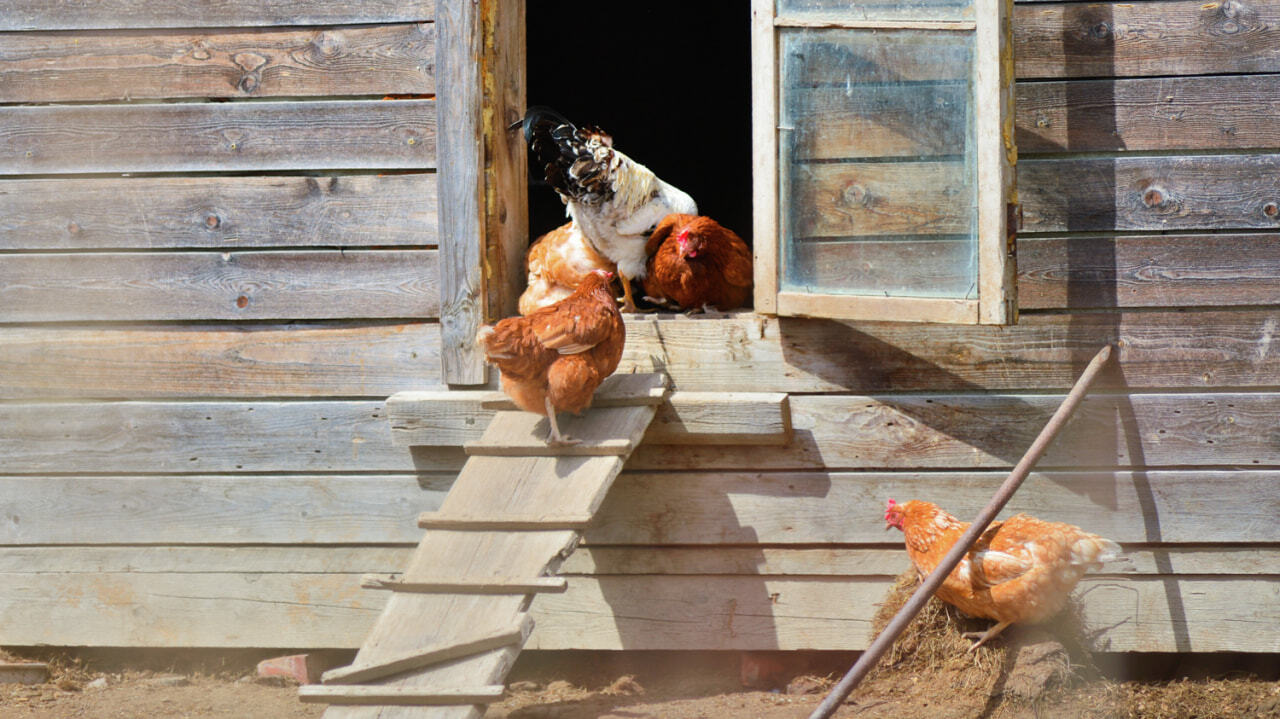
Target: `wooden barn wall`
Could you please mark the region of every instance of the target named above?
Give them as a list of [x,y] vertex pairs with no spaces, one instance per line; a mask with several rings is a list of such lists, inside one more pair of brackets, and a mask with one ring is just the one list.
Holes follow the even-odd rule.
[[[334,16],[331,3],[228,3],[225,17],[172,10],[66,11],[32,0],[1,20],[0,55],[2,178],[0,182],[0,458],[0,644],[357,647],[385,598],[357,588],[360,573],[399,571],[418,536],[416,514],[437,507],[464,458],[459,447],[393,445],[384,397],[440,383],[435,267],[430,99],[380,100],[383,94],[431,95],[428,5],[359,3],[361,16]],[[1280,124],[1280,0],[1151,0],[1139,3],[1022,2],[1016,6],[1018,182],[1026,220],[1019,246],[1020,323],[1013,327],[963,327],[762,318],[632,317],[623,369],[664,369],[680,391],[787,391],[795,439],[786,447],[642,446],[569,563],[569,592],[537,599],[532,648],[673,649],[857,649],[866,645],[874,607],[906,559],[881,520],[886,498],[931,498],[960,515],[975,515],[1100,345],[1115,342],[1120,356],[1009,508],[1079,524],[1125,543],[1133,564],[1086,580],[1078,592],[1099,650],[1280,652],[1280,434],[1280,356],[1273,345],[1280,325]],[[284,27],[296,16],[319,27]]]

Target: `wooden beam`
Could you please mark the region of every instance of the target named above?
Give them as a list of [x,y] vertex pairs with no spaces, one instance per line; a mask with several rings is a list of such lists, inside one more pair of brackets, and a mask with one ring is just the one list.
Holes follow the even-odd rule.
[[430,689],[432,688],[335,685],[306,685],[299,687],[299,699],[305,703],[320,703],[348,705],[431,706],[443,706],[493,703],[501,700],[505,687],[499,684],[471,687]]
[[428,169],[436,167],[436,104],[434,100],[348,101],[216,103],[151,103],[147,104],[0,106],[0,141],[12,150],[0,157],[0,174],[19,175],[36,174],[152,172],[223,172],[257,170],[349,170]]
[[304,176],[22,179],[0,180],[0,212],[6,219],[0,226],[0,242],[9,250],[50,250],[208,248],[235,250],[258,247],[289,247],[436,246],[438,239],[436,198],[437,176],[434,172],[378,175]]
[[244,97],[309,97],[346,95],[433,94],[434,23],[311,28],[270,28],[254,31],[219,29],[204,31],[162,31],[132,29],[120,32],[3,33],[0,37],[0,103]]
[[564,577],[540,577],[529,579],[469,579],[417,577],[402,580],[398,574],[367,574],[362,576],[360,586],[365,589],[384,590],[396,592],[431,594],[529,594],[549,592],[564,592],[568,586]]
[[374,664],[362,665],[352,665],[324,672],[322,679],[323,684],[356,684],[365,683],[415,669],[440,663],[513,644],[523,644],[533,629],[533,620],[526,613],[516,625],[506,630],[488,633],[469,641],[458,643],[439,643],[425,647],[418,651],[391,658]]
[[475,340],[476,332],[488,316],[486,280],[482,270],[485,248],[484,155],[482,119],[483,94],[480,62],[483,44],[479,4],[468,0],[439,0],[437,23],[436,67],[440,105],[438,157],[442,184],[438,195],[442,260],[440,274],[442,305],[442,375],[447,384],[469,385],[484,384],[489,374]]
[[179,0],[161,5],[118,3],[95,4],[87,7],[77,0],[9,0],[6,13],[0,19],[0,30],[51,30],[74,29],[89,30],[154,28],[229,27],[364,24],[425,21],[435,15],[435,0],[368,0],[352,5],[336,5],[325,0],[228,0],[214,4],[198,0]]

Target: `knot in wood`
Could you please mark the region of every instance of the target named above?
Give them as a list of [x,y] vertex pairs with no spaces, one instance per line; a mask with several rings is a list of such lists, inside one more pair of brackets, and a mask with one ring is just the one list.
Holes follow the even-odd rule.
[[1111,25],[1105,21],[1093,24],[1089,29],[1089,36],[1096,40],[1106,40],[1113,37],[1113,29]]
[[236,306],[242,309],[246,307],[249,303],[248,297],[244,295],[239,295],[236,300]]
[[1264,214],[1265,215],[1270,218],[1276,218],[1279,213],[1280,215],[1280,208],[1275,201],[1264,204],[1262,209]]
[[849,184],[843,189],[841,199],[843,204],[847,206],[865,206],[869,204],[870,196],[865,187],[855,182]]
[[204,222],[207,228],[211,230],[219,227],[221,222],[220,218],[217,214],[210,213],[205,217]]
[[1142,197],[1143,203],[1148,207],[1156,207],[1164,203],[1165,198],[1160,189],[1152,187],[1146,190]]

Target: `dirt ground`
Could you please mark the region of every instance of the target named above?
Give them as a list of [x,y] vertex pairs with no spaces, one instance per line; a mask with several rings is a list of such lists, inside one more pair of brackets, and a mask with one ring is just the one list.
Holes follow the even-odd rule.
[[[508,697],[485,715],[499,719],[797,719],[807,717],[852,659],[852,655],[757,655],[747,663],[757,683],[774,686],[767,690],[744,689],[740,653],[539,653],[525,654],[513,672]],[[1031,701],[1009,701],[1009,678],[989,684],[990,673],[959,664],[930,673],[890,667],[873,675],[835,715],[839,717],[893,717],[903,719],[995,717],[1225,719],[1229,717],[1280,717],[1280,681],[1257,678],[1240,667],[1259,666],[1259,658],[1236,658],[1227,662],[1209,662],[1208,669],[1225,669],[1228,676],[1167,681],[1112,681],[1101,678],[1048,692]],[[20,658],[50,661],[54,670],[50,682],[37,685],[0,685],[0,717],[7,719],[286,719],[321,716],[324,707],[299,703],[294,685],[253,677],[254,657],[201,656],[195,659],[129,655],[108,661],[100,657],[22,651]],[[1151,660],[1186,669],[1175,657]],[[973,661],[980,667],[999,657],[993,654]],[[908,667],[913,659],[898,657],[889,661]]]

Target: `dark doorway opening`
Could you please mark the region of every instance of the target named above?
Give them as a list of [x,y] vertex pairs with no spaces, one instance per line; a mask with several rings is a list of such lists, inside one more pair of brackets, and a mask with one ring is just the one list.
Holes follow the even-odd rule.
[[[750,13],[749,4],[671,0],[608,4],[561,0],[538,0],[527,4],[527,94],[529,105],[548,105],[578,125],[597,125],[613,136],[615,147],[693,197],[701,213],[712,217],[750,243],[752,231]],[[531,174],[529,210],[531,240],[567,221],[562,203],[542,178],[540,167]]]

